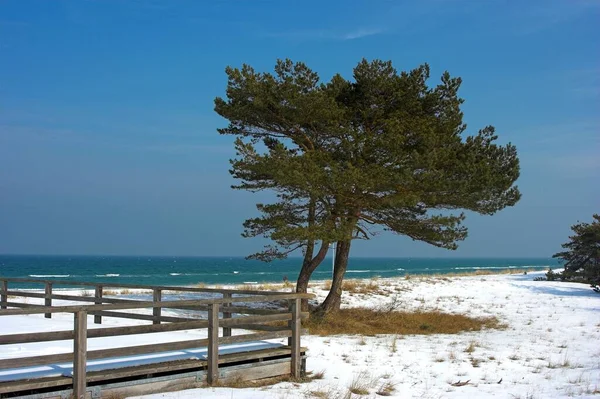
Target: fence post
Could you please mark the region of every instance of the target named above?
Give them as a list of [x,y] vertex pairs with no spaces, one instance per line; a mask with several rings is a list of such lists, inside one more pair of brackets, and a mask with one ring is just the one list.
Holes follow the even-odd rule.
[[300,342],[301,334],[301,298],[297,298],[292,301],[292,313],[291,328],[292,332],[291,341],[291,376],[294,378],[301,378],[301,340]]
[[[161,324],[160,318],[161,316],[161,307],[154,307],[153,310],[153,316],[156,318],[153,320],[153,324]],[[162,295],[162,291],[159,289],[154,288],[153,293],[153,301],[154,303],[159,302],[161,302]]]
[[[52,306],[52,283],[50,282],[46,282],[45,285],[45,303],[44,301],[45,306],[50,307]],[[52,317],[52,313],[45,313],[45,318],[50,318]]]
[[86,373],[87,351],[87,311],[78,311],[74,313],[74,347],[73,352],[74,356],[73,365],[73,399],[84,399],[86,394]]
[[[95,288],[95,299],[96,299],[94,303],[97,305],[100,305],[104,302],[102,301],[103,295],[103,286],[99,285],[98,284]],[[101,324],[102,322],[102,316],[100,315],[94,315],[94,323],[97,324]]]
[[208,348],[208,369],[207,382],[210,386],[217,382],[219,377],[218,362],[218,343],[219,321],[219,303],[209,304],[208,319],[208,341],[209,339]]
[[[291,313],[292,313],[292,317],[287,323],[288,328],[291,330],[293,329],[292,322],[293,324],[293,312],[294,300],[288,300],[288,312]],[[288,343],[287,343],[290,348],[292,347],[293,343],[293,338],[291,335],[287,340]]]
[[[230,327],[223,327],[223,337],[230,337],[232,334],[232,328]],[[232,317],[232,313],[228,312],[223,312],[223,319],[228,319]],[[231,293],[223,293],[223,298],[229,299],[233,297]],[[223,306],[226,307],[231,306],[231,303],[223,303]]]
[[6,301],[7,302],[8,301],[8,297],[7,293],[8,289],[8,281],[6,280],[2,280],[0,288],[1,293],[0,296],[0,303],[2,303],[2,305],[0,305],[0,309],[7,309]]

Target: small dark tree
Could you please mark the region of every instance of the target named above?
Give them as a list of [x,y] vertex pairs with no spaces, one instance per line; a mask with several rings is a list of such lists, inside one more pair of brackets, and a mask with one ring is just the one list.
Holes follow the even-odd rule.
[[564,263],[564,271],[560,277],[565,280],[579,280],[595,285],[600,284],[600,215],[594,213],[592,223],[579,223],[572,226],[573,235],[569,237],[570,241],[562,245],[565,251],[554,254],[553,257],[561,259]]

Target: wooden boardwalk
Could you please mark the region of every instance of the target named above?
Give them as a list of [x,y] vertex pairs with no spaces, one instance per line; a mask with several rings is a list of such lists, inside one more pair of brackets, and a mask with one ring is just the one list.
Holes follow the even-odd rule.
[[[59,398],[72,396],[76,398],[100,398],[128,394],[140,394],[215,383],[221,379],[252,380],[289,374],[297,379],[305,370],[305,348],[301,347],[301,319],[308,315],[301,312],[301,299],[313,297],[308,294],[286,293],[264,291],[140,285],[9,278],[0,277],[0,325],[11,319],[7,316],[44,315],[49,318],[58,313],[72,314],[72,328],[60,331],[34,332],[0,335],[0,352],[3,345],[38,343],[49,343],[53,341],[72,340],[73,352],[5,359],[0,361],[0,397]],[[153,333],[189,331],[205,329],[207,338],[102,349],[88,350],[88,340],[103,337],[114,337]],[[152,292],[152,302],[105,296],[106,289],[140,289]],[[153,324],[141,325],[88,328],[88,314],[95,324],[101,324],[104,317],[149,321]],[[165,292],[210,294],[216,297],[207,299],[161,300]],[[94,296],[82,296],[63,293],[53,288],[59,285],[77,286],[93,288]],[[61,363],[67,363],[67,371],[54,375],[28,375],[28,367],[57,369]],[[40,292],[12,289],[11,285],[21,283],[40,284]],[[163,309],[192,311],[184,316],[168,316],[163,314]],[[265,339],[288,338],[287,345],[267,344]],[[26,303],[12,298],[35,298],[43,301],[43,305]],[[77,304],[58,306],[52,305],[55,300],[71,301]],[[277,309],[266,308],[266,304],[279,304]],[[102,366],[94,365],[94,361],[103,359]],[[205,312],[207,319],[201,318],[199,311]],[[127,359],[138,359],[132,363]],[[145,308],[148,313],[140,313]]]

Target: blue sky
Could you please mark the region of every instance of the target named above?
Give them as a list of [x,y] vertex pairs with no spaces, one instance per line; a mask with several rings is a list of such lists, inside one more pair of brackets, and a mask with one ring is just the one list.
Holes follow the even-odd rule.
[[230,190],[229,160],[233,155],[231,137],[220,137],[215,129],[227,123],[213,112],[213,98],[223,95],[226,84],[225,67],[247,63],[259,70],[271,70],[278,57],[307,62],[325,81],[338,71],[348,78],[360,58],[392,60],[398,70],[408,70],[428,61],[432,69],[432,86],[444,70],[463,78],[464,115],[471,133],[488,124],[496,126],[501,141],[516,144],[523,165],[519,186],[524,198],[515,206],[490,217],[468,215],[469,238],[454,253],[385,233],[368,242],[356,242],[353,256],[516,256],[549,256],[560,249],[576,220],[589,221],[593,212],[600,213],[600,27],[600,2],[595,0],[544,1],[448,0],[414,1],[208,1],[132,0],[60,1],[4,0],[0,2],[0,253],[54,254],[245,255],[259,249],[264,242],[240,238],[242,220],[255,214],[254,203],[267,197]]

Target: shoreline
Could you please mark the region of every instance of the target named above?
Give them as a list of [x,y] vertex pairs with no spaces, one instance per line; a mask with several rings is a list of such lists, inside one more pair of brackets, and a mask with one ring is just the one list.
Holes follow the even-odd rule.
[[[366,277],[345,276],[344,282],[350,281],[360,283],[373,283],[378,281],[390,283],[390,282],[401,281],[437,279],[445,279],[467,277],[496,276],[525,275],[539,276],[546,273],[549,269],[539,270],[541,269],[537,268],[485,269],[479,269],[470,271],[451,273],[431,273],[405,274],[401,276],[385,277],[378,276]],[[266,291],[271,290],[289,290],[295,288],[295,281],[290,280],[287,282],[273,282],[269,281],[255,282],[212,284],[198,283],[187,285],[172,286],[174,292],[178,292],[177,288],[196,288],[219,289],[249,289]],[[105,295],[118,295],[145,294],[152,293],[151,289],[119,287],[117,283],[113,286],[107,282],[94,283],[105,286]],[[80,287],[54,287],[53,291],[70,292],[80,292],[93,291],[93,286],[88,288]],[[323,286],[331,283],[331,278],[325,279],[311,280],[309,284],[309,288],[323,287]],[[43,288],[11,288],[11,290],[18,291],[45,292]],[[559,272],[565,269],[560,268],[550,269],[555,272]]]
[[[530,397],[556,399],[566,397],[597,397],[600,385],[600,370],[597,359],[600,354],[596,344],[600,341],[600,296],[583,284],[555,281],[533,281],[533,277],[544,274],[543,270],[525,273],[513,269],[509,272],[491,274],[471,273],[465,276],[427,275],[378,279],[347,279],[351,284],[357,282],[354,290],[344,291],[341,305],[346,308],[393,309],[410,312],[435,311],[478,318],[495,317],[508,328],[445,334],[417,335],[407,334],[303,336],[301,341],[309,350],[307,367],[309,371],[323,375],[321,379],[303,383],[285,382],[262,388],[202,388],[146,396],[145,399],[193,399],[200,397],[264,398],[269,399],[343,398],[356,379],[365,380],[369,398],[374,398],[378,389],[388,383],[395,388],[390,397],[439,397],[462,399],[467,397],[500,398]],[[63,329],[72,327],[72,316],[58,313],[52,320],[38,316],[22,316],[14,322],[0,323],[0,334],[20,333],[18,322],[35,321],[38,329]],[[323,280],[312,283],[308,290],[320,301],[328,294]],[[147,339],[169,341],[190,339],[187,334],[173,335],[158,333]],[[140,324],[107,318],[106,323],[111,326]],[[114,346],[129,346],[127,338],[120,338],[110,343]],[[14,347],[14,357],[22,356],[28,347]],[[33,347],[29,349],[32,356],[39,355],[42,349]],[[29,299],[30,304],[42,303],[43,299]],[[67,351],[71,348],[68,341],[60,350]]]

